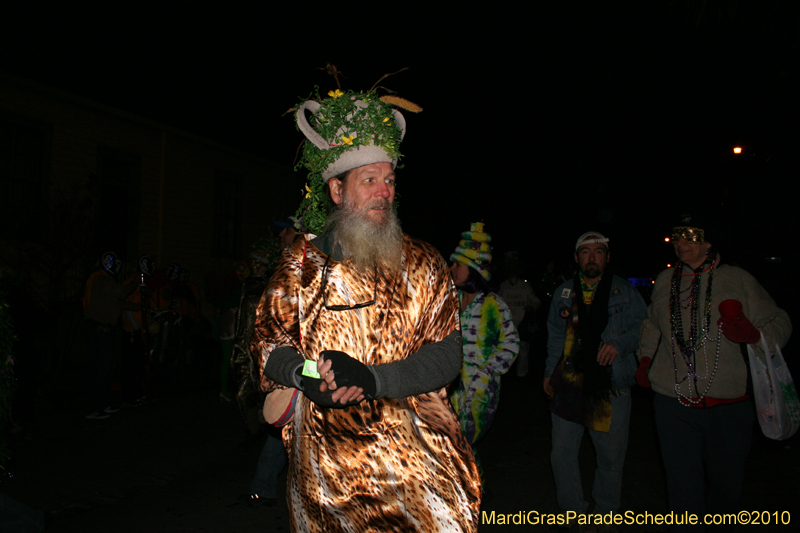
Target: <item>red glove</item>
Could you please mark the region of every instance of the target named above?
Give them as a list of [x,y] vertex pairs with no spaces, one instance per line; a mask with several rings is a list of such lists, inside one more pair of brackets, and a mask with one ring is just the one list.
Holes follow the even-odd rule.
[[738,343],[747,343],[751,344],[756,343],[760,340],[761,334],[759,330],[755,328],[742,311],[742,304],[737,300],[730,299],[724,301],[719,304],[719,308],[721,316],[717,323],[721,325],[722,331],[729,340]]
[[642,356],[641,360],[635,376],[638,384],[643,387],[650,388],[651,384],[648,375],[649,370],[652,363],[652,358],[650,357]]

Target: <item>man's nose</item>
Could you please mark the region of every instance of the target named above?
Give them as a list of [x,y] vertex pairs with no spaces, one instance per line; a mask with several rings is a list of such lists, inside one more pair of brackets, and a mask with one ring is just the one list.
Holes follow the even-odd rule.
[[379,198],[387,198],[390,196],[390,192],[388,184],[384,181],[380,181],[377,185],[375,189],[375,196]]

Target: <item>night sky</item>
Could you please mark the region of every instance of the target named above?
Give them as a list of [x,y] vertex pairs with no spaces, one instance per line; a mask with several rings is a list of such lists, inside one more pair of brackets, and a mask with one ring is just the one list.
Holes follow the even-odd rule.
[[[751,270],[767,256],[780,255],[785,263],[797,260],[797,251],[785,241],[786,229],[799,227],[789,184],[797,178],[799,47],[800,2],[687,0],[668,2],[553,2],[551,6],[500,7],[502,2],[486,3],[478,10],[463,5],[413,10],[403,5],[353,13],[349,3],[314,4],[317,8],[264,5],[142,9],[141,4],[78,8],[71,5],[6,15],[3,22],[3,70],[231,145],[290,167],[302,137],[285,111],[318,86],[323,94],[336,85],[320,68],[330,61],[344,73],[343,89],[367,89],[384,74],[411,67],[381,83],[425,108],[419,116],[407,113],[408,133],[403,148],[405,168],[399,173],[400,214],[407,232],[429,241],[448,254],[471,221],[484,220],[499,253],[514,249],[536,269],[549,258],[569,262],[576,236],[591,228],[611,236],[612,261],[627,275],[653,276],[672,255],[661,240],[682,208],[710,210],[727,230],[723,249]],[[735,159],[730,150],[736,143],[745,145],[745,154]],[[297,174],[298,191],[305,180]]]

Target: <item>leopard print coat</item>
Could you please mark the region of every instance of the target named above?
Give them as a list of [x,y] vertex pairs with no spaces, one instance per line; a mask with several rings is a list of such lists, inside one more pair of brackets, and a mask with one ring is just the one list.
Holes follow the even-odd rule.
[[[476,531],[480,501],[480,481],[474,457],[448,401],[445,389],[400,399],[369,400],[344,409],[325,409],[300,396],[292,421],[284,429],[283,437],[290,459],[287,494],[293,530],[307,532],[423,531],[427,532]],[[377,303],[357,310],[333,311],[326,309],[321,292],[322,271],[327,257],[309,242],[299,237],[286,251],[258,307],[252,352],[256,366],[262,370],[261,387],[266,392],[278,386],[262,373],[269,355],[276,347],[291,346],[308,359],[316,360],[322,350],[340,350],[371,366],[404,359],[428,343],[439,342],[459,327],[457,295],[442,257],[431,245],[404,236],[402,270],[392,277],[377,273]],[[375,289],[375,273],[358,273],[348,262],[328,261],[327,305],[353,305],[371,300]]]

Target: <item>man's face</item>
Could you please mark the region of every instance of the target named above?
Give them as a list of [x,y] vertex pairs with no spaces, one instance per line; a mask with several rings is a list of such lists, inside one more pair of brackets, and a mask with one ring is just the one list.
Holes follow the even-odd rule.
[[575,258],[585,279],[595,279],[601,276],[605,269],[609,258],[608,252],[604,245],[600,243],[590,243],[580,247],[575,254]]
[[342,204],[346,195],[349,207],[354,211],[362,214],[377,223],[384,224],[388,217],[388,211],[392,209],[395,192],[395,175],[390,163],[376,163],[352,169],[344,182],[334,179],[329,180],[332,200],[338,205]]
[[281,248],[285,248],[291,244],[293,240],[297,233],[297,231],[293,228],[287,227],[282,230],[279,234]]

